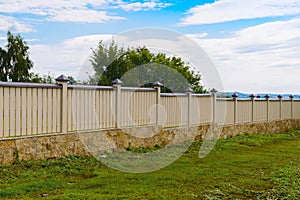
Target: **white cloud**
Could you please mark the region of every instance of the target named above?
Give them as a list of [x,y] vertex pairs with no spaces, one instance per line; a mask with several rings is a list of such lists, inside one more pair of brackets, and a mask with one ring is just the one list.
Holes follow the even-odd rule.
[[224,22],[245,19],[261,18],[291,15],[300,14],[300,0],[251,0],[253,1],[245,0],[218,0],[211,4],[199,5],[189,10],[186,17],[182,19],[179,25],[187,25],[208,24]]
[[138,2],[130,3],[119,0],[67,0],[63,1],[59,0],[45,0],[41,1],[31,0],[16,0],[10,1],[4,0],[0,0],[0,12],[12,14],[12,13],[31,14],[39,16],[44,16],[47,20],[51,21],[60,22],[68,22],[91,23],[101,23],[108,22],[114,20],[125,20],[125,18],[114,14],[106,10],[111,9],[118,9],[120,8],[126,11],[153,10],[161,9],[170,5],[169,3],[162,3],[158,1],[154,0],[142,2]]
[[21,0],[8,1],[4,0],[0,0],[0,12],[5,13],[14,13],[31,14],[39,16],[45,16],[47,20],[51,21],[62,22],[69,22],[92,23],[101,23],[113,20],[123,20],[123,17],[115,16],[104,10],[113,1],[107,0],[91,0],[93,1],[85,0],[67,0],[63,1],[59,0],[42,0],[44,1],[29,0],[25,1]]
[[204,38],[208,36],[208,33],[204,32],[205,33],[197,34],[186,34],[184,35],[191,38],[195,38],[199,39]]
[[90,23],[102,23],[107,22],[113,20],[125,20],[125,18],[116,16],[112,16],[108,14],[108,13],[104,11],[100,11],[90,10],[84,9],[86,10],[63,10],[55,12],[53,13],[56,13],[47,18],[49,21],[62,22],[71,22]]
[[49,72],[57,76],[61,74],[70,75],[77,78],[86,72],[92,73],[91,68],[87,66],[89,57],[91,53],[91,48],[95,48],[100,40],[106,41],[112,38],[112,35],[91,35],[87,36],[77,37],[70,39],[66,40],[59,44],[53,45],[45,45],[39,44],[30,46],[30,56],[34,63],[34,67],[33,70],[41,74],[46,74]]
[[267,23],[257,26],[247,28],[237,32],[234,36],[229,38],[209,39],[200,39],[194,38],[207,52],[214,61],[221,76],[226,90],[237,90],[245,92],[300,92],[299,80],[300,68],[300,18],[287,21],[280,21]]
[[164,3],[153,0],[149,1],[143,2],[138,2],[130,3],[120,2],[120,3],[119,7],[126,11],[132,11],[149,10],[157,10],[173,5],[170,3]]
[[12,17],[0,15],[0,22],[1,26],[0,27],[0,31],[7,31],[9,30],[13,32],[30,32],[34,31],[31,27],[30,25],[27,25],[19,21]]

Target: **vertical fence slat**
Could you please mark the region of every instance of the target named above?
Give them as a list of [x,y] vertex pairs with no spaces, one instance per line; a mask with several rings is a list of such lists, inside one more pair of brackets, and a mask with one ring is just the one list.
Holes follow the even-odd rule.
[[57,108],[56,115],[56,120],[57,132],[61,132],[62,131],[61,126],[61,117],[62,101],[61,97],[62,99],[62,92],[61,90],[63,89],[58,89],[57,92],[56,97],[57,95],[56,108]]
[[91,120],[91,125],[92,129],[97,129],[96,120],[96,115],[97,117],[96,112],[96,91],[94,90],[90,91],[92,92],[91,96],[92,95],[91,99],[92,97],[92,101],[91,104],[92,102],[91,109],[92,114],[91,117],[92,117]]
[[27,120],[26,118],[26,126],[27,124],[26,131],[26,135],[30,135],[32,134],[32,130],[33,124],[32,124],[34,119],[33,114],[33,101],[32,94],[33,96],[32,92],[33,90],[32,88],[28,88],[27,91],[27,98],[26,107],[27,105],[26,112],[27,110],[26,116]]
[[20,136],[21,134],[21,92],[20,88],[16,88],[16,94],[15,99],[16,97],[15,106],[15,129],[16,133],[15,131],[15,136]]
[[47,131],[47,111],[48,107],[47,103],[48,105],[47,98],[47,89],[40,90],[42,91],[42,112],[41,110],[42,114],[42,133],[46,133]]
[[43,90],[44,89],[40,88],[37,90],[38,94],[38,120],[37,127],[38,125],[37,133],[40,134],[43,132],[43,110],[44,112],[43,107]]
[[15,125],[15,120],[16,114],[15,116],[16,112],[15,114],[16,111],[15,108],[16,101],[15,97],[16,99],[16,91],[15,93],[16,89],[13,87],[11,87],[10,90],[10,106],[9,110],[10,110],[9,114],[10,118],[10,124],[9,135],[11,136],[15,136],[15,130],[16,132]]
[[73,104],[73,97],[72,92],[74,91],[69,89],[68,92],[68,107],[67,112],[68,110],[67,116],[68,120],[67,120],[68,122],[67,131],[70,131],[74,130],[72,126],[73,122],[72,116]]
[[53,97],[52,95],[53,91],[52,89],[48,89],[47,98],[47,132],[49,133],[54,132],[53,127],[52,117],[53,111],[52,112],[53,108]]
[[97,94],[96,98],[97,102],[96,106],[97,105],[96,109],[97,113],[97,122],[98,128],[100,128],[101,130],[102,126],[102,120],[103,122],[102,114],[102,110],[101,106],[102,102],[102,94],[100,90],[99,91],[98,89],[96,94]]
[[3,115],[3,109],[4,111],[3,106],[4,106],[3,103],[4,96],[3,92],[3,88],[1,86],[0,89],[0,138],[3,137],[3,130],[4,132],[3,123],[4,118]]
[[37,134],[38,132],[38,115],[39,117],[38,112],[39,112],[38,107],[38,98],[39,100],[38,94],[38,90],[35,88],[33,88],[32,93],[32,104],[33,108],[32,113],[32,134]]
[[81,107],[80,94],[80,90],[75,90],[76,94],[76,106],[77,104],[76,108],[77,106],[76,113],[76,121],[77,125],[75,126],[77,126],[76,130],[80,130],[81,128],[82,119],[83,113],[81,113]]
[[56,102],[57,98],[57,89],[53,89],[53,96],[52,100],[53,98],[52,111],[52,128],[53,132],[58,132],[57,125],[57,100]]
[[9,127],[10,119],[9,121],[10,117],[10,109],[9,111],[10,105],[9,106],[10,98],[10,92],[9,88],[5,87],[4,90],[4,114],[3,112],[4,120],[4,132],[3,137],[9,137],[10,133],[9,129],[10,125]]
[[22,96],[21,105],[21,114],[22,112],[21,117],[21,135],[26,135],[27,119],[27,105],[26,107],[27,101],[27,88],[21,88],[21,98]]

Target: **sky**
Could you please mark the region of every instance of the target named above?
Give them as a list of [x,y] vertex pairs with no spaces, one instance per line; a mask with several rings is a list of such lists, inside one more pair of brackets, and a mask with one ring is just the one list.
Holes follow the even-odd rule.
[[[42,74],[52,74],[56,76],[62,74],[71,75],[76,78],[83,65],[88,62],[89,56],[100,40],[108,40],[115,36],[129,31],[151,27],[170,30],[183,35],[189,38],[205,51],[213,63],[224,86],[221,90],[228,91],[236,91],[248,93],[287,93],[300,94],[300,0],[220,0],[216,1],[208,0],[197,0],[193,1],[183,0],[146,0],[142,1],[130,0],[17,0],[10,1],[6,0],[0,0],[0,46],[4,48],[6,41],[6,34],[8,30],[15,34],[20,34],[30,47],[30,57],[34,64],[33,71]],[[204,83],[205,87],[210,88],[212,84]],[[202,74],[203,79],[208,78]]]

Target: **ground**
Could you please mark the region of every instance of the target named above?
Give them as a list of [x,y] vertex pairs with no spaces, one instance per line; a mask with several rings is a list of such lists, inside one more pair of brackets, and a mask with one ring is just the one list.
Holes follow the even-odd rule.
[[300,131],[292,131],[280,134],[248,135],[219,140],[212,152],[202,159],[198,158],[198,153],[201,145],[199,141],[194,142],[185,154],[172,164],[162,169],[149,173],[132,174],[119,171],[109,168],[92,157],[82,157],[72,156],[57,160],[29,161],[18,163],[11,165],[0,166],[0,198],[7,199],[35,199],[39,198],[48,199],[268,199],[298,199],[300,195]]

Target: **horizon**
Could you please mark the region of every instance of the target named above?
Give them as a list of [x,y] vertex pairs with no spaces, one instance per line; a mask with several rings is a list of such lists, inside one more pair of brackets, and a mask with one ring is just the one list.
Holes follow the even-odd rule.
[[[216,67],[224,86],[224,91],[239,91],[243,93],[251,93],[300,94],[300,86],[298,78],[300,73],[300,16],[300,2],[295,0],[263,1],[222,0],[216,1],[211,0],[189,1],[177,0],[173,1],[165,0],[146,0],[142,1],[120,0],[116,1],[104,0],[99,1],[75,0],[66,1],[48,0],[39,2],[31,1],[8,1],[0,0],[0,46],[4,47],[6,43],[6,34],[9,29],[14,34],[20,34],[28,44],[30,48],[30,57],[34,64],[33,71],[42,75],[50,73],[56,77],[62,74],[77,78],[91,53],[91,48],[95,48],[100,39],[106,41],[119,34],[128,31],[146,27],[153,27],[172,30],[187,36],[202,48],[208,55]],[[205,81],[203,76],[205,88],[212,88]]]

